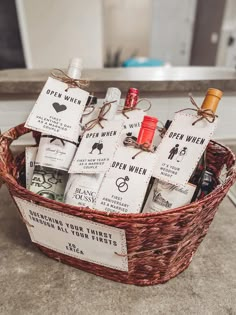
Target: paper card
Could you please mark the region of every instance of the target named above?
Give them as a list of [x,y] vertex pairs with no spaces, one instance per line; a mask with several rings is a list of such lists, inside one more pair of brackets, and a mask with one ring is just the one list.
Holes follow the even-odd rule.
[[128,112],[125,114],[129,117],[128,118],[126,117],[121,113],[115,116],[116,121],[117,120],[122,120],[124,123],[122,133],[119,140],[119,145],[123,145],[123,143],[124,139],[128,136],[132,138],[133,140],[137,140],[138,135],[141,125],[141,124],[145,115],[144,111],[142,110],[135,110]]
[[96,209],[113,212],[128,213],[136,213],[140,212],[148,184],[152,173],[155,160],[155,153],[142,152],[133,159],[134,155],[138,152],[137,149],[129,147],[120,147],[116,152],[110,167],[104,178],[97,196]]
[[110,163],[118,145],[119,138],[123,127],[123,122],[119,120],[120,121],[109,121],[103,122],[104,129],[97,125],[92,129],[84,133],[82,140],[74,158],[68,173],[96,173],[105,172],[108,170]]
[[155,179],[152,189],[149,195],[143,211],[143,213],[147,213],[158,212],[175,208],[186,205],[190,203],[196,188],[195,185],[189,183],[183,186],[176,186],[172,184],[162,181],[158,179]]
[[192,123],[195,122],[198,116],[182,113],[177,113],[171,125],[167,131],[156,152],[156,163],[153,176],[167,182],[177,185],[185,185],[189,180],[197,164],[211,139],[216,126],[216,120],[214,123],[210,123],[205,120],[198,121],[193,127]]
[[38,149],[38,147],[26,147],[25,150],[25,157],[26,175],[26,187],[28,190],[31,184],[33,174],[35,165],[35,161]]
[[14,197],[24,219],[31,225],[27,225],[28,230],[32,241],[60,253],[86,261],[123,271],[128,271],[128,262],[127,257],[122,257],[115,254],[127,254],[126,238],[124,230],[97,223],[55,211],[45,207],[39,206],[16,197]]
[[77,142],[80,129],[79,124],[89,93],[79,88],[69,88],[67,92],[66,90],[68,86],[63,82],[49,77],[40,94],[26,122],[25,127],[45,133],[64,139]]
[[57,169],[68,171],[69,168],[75,154],[77,148],[77,144],[78,143],[60,139],[46,134],[42,134],[40,141],[38,152],[35,164],[38,165],[52,168]]

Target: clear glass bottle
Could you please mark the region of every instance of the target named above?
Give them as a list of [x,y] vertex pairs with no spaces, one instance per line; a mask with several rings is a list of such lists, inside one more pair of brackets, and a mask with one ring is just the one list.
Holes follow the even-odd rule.
[[[71,174],[65,189],[64,202],[68,204],[79,206],[86,206],[92,208],[95,203],[97,194],[102,181],[105,174],[103,173],[97,174]],[[114,119],[118,107],[120,102],[121,93],[119,89],[111,87],[112,88],[108,88],[105,99],[103,103],[112,102],[110,109],[106,114],[104,118],[108,121]]]
[[[36,158],[35,167],[30,187],[30,191],[31,191],[43,197],[62,202],[65,189],[68,178],[68,170],[77,148],[77,143],[65,140],[45,134],[42,134],[40,140],[38,152]],[[81,75],[82,67],[82,60],[79,58],[73,58],[70,62],[67,73],[71,78],[76,79],[80,79]]]

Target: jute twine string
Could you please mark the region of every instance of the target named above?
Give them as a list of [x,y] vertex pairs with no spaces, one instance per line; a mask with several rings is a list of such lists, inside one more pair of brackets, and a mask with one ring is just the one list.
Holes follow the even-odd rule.
[[131,158],[134,159],[141,153],[144,152],[149,152],[153,153],[154,151],[154,150],[150,145],[149,143],[145,143],[141,144],[137,143],[134,139],[130,138],[126,138],[123,142],[124,145],[126,146],[133,147],[137,149],[139,149],[139,151]]
[[105,115],[109,112],[112,103],[117,102],[115,101],[110,101],[112,102],[107,102],[103,104],[103,105],[100,109],[100,111],[97,118],[94,119],[85,124],[84,128],[84,132],[90,130],[96,126],[98,124],[103,130],[104,126],[100,123],[103,121],[107,121],[107,118],[106,120]]
[[59,69],[55,68],[57,69],[53,69],[51,73],[51,76],[56,79],[67,84],[68,86],[66,90],[64,91],[68,91],[71,88],[84,88],[88,86],[89,85],[89,81],[87,80],[76,79],[72,78],[63,71],[64,70]]
[[177,111],[177,113],[180,112],[188,110],[196,111],[198,116],[200,116],[197,120],[192,123],[192,125],[194,125],[198,122],[204,119],[208,121],[209,123],[213,123],[218,116],[210,109],[202,109],[198,106],[193,98],[191,93],[189,93],[190,100],[192,104],[196,107],[196,109],[192,108],[186,108],[182,110]]
[[161,121],[159,121],[157,122],[161,124],[161,126],[157,126],[157,129],[159,133],[161,138],[163,138],[167,130],[164,125]]
[[91,109],[91,111],[86,113],[83,113],[82,116],[83,117],[90,115],[95,109],[95,106],[90,104],[92,104],[92,100],[93,94],[92,92],[91,95],[90,102],[86,105],[85,109]]
[[[147,112],[152,106],[151,102],[148,99],[144,98],[138,101],[136,106],[134,107],[128,107],[124,106],[121,110],[117,111],[121,113],[128,119],[129,119],[129,116],[125,113],[131,112],[135,110],[144,110],[142,111]],[[145,109],[144,109],[137,107],[138,104],[144,101],[145,101],[148,103],[148,107]]]
[[41,138],[50,138],[50,140],[51,138],[50,143],[52,143],[56,140],[60,140],[63,146],[65,146],[65,141],[75,145],[77,145],[77,143],[69,140],[64,140],[64,139],[49,135],[41,135]]

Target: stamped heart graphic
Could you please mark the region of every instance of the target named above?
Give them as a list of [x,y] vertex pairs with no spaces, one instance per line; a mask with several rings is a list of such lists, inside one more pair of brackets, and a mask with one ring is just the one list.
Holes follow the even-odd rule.
[[56,102],[52,104],[52,105],[56,111],[57,113],[63,111],[67,109],[68,108],[64,105],[63,104],[61,105],[58,103]]

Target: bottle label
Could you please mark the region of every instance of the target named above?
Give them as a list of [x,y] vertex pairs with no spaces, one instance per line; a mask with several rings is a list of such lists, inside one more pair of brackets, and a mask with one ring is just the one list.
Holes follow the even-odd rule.
[[76,151],[77,147],[75,142],[70,142],[51,136],[43,134],[40,139],[40,142],[38,152],[36,159],[36,165],[38,165],[66,171],[69,169],[72,160]]
[[119,140],[119,145],[122,146],[123,146],[123,142],[125,138],[129,137],[136,141],[138,136],[139,131],[141,127],[142,122],[145,115],[146,114],[142,111],[144,110],[132,110],[134,111],[126,112],[126,116],[128,116],[128,118],[126,117],[121,113],[115,116],[115,119],[118,120],[122,120],[124,123],[122,132],[121,136]]
[[207,146],[212,136],[216,126],[216,121],[213,123],[209,123],[204,119],[198,122],[194,125],[191,124],[199,118],[199,116],[181,113],[177,113],[171,125],[167,131],[156,152],[156,164],[153,176],[167,182],[177,185],[183,185],[187,184],[196,166]]
[[105,174],[101,173],[99,174],[71,174],[67,183],[66,189],[64,197],[64,202],[73,205],[81,206],[86,207],[93,208],[96,202],[96,199],[98,191],[104,175]]
[[155,153],[142,152],[134,158],[133,158],[139,150],[131,147],[120,147],[116,152],[110,167],[104,178],[97,196],[96,207],[97,210],[102,210],[111,212],[130,213],[136,213],[140,212],[147,187],[152,174],[155,160]]
[[42,167],[36,166],[33,174],[32,181],[30,187],[30,191],[31,191],[43,197],[62,202],[67,181],[68,177],[68,176],[66,172],[49,169]]
[[35,165],[35,161],[38,149],[38,147],[26,147],[25,150],[25,158],[26,176],[26,188],[29,189],[31,183],[34,170]]
[[145,207],[143,211],[145,213],[154,212],[158,212],[175,208],[189,204],[196,188],[196,186],[189,183],[183,186],[176,186],[172,184],[162,181],[158,179],[155,179],[152,189],[148,197]]
[[79,88],[70,88],[66,91],[68,85],[58,80],[49,77],[40,94],[26,122],[25,127],[71,141],[77,142],[80,128],[79,123],[84,110],[89,93]]
[[103,129],[98,124],[92,129],[85,132],[82,139],[79,147],[73,160],[70,168],[68,173],[95,173],[106,172],[109,167],[112,158],[118,145],[119,138],[123,127],[123,121],[102,121]]
[[68,256],[100,265],[105,266],[110,268],[127,272],[128,268],[127,250],[125,230],[94,222],[70,215],[41,206],[35,204],[21,199],[15,196],[14,198],[24,219],[28,222],[27,227],[32,241],[45,247]]

